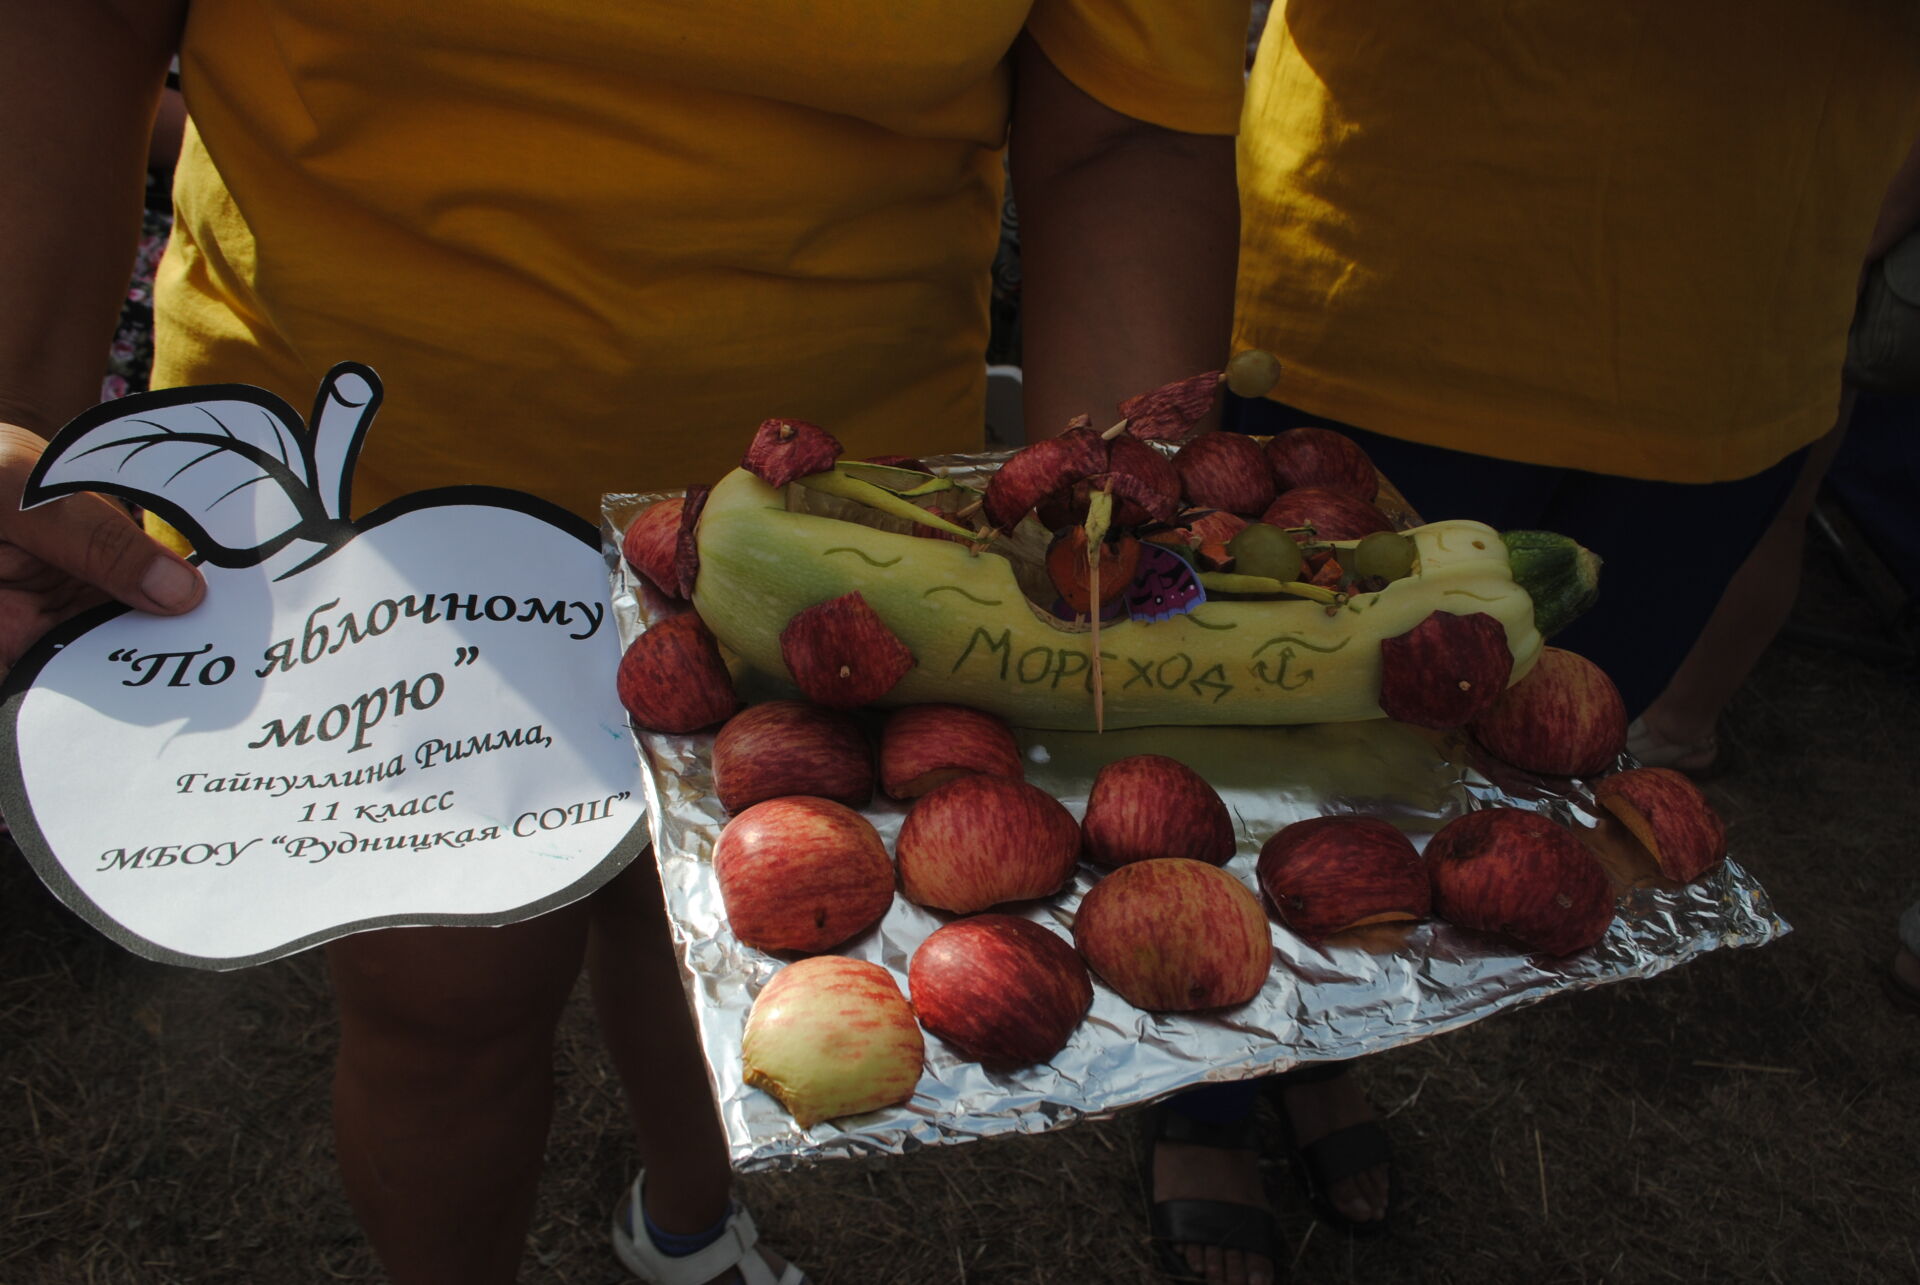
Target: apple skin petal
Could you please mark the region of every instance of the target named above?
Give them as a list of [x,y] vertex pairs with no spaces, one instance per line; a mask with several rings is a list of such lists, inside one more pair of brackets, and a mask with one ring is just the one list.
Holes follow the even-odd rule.
[[1010,530],[1045,499],[1107,470],[1108,446],[1092,428],[1077,424],[1059,436],[1035,442],[1014,453],[995,472],[985,488],[984,512],[988,520],[999,530]]
[[799,478],[831,469],[843,449],[838,440],[820,426],[802,420],[774,418],[760,424],[742,460],[742,467],[777,489]]
[[1105,477],[1106,485],[1122,503],[1116,506],[1115,523],[1122,526],[1137,526],[1148,520],[1159,522],[1170,521],[1179,512],[1181,490],[1179,478],[1170,458],[1130,433],[1123,433],[1109,444],[1108,468]]
[[1119,407],[1120,415],[1128,420],[1128,433],[1141,440],[1178,440],[1192,433],[1196,424],[1211,411],[1217,399],[1224,372],[1216,370],[1188,377],[1124,400]]
[[803,610],[791,618],[780,634],[781,657],[806,698],[833,708],[847,709],[869,704],[887,694],[916,662],[911,652],[856,590]]
[[674,573],[679,585],[678,597],[688,600],[692,598],[698,576],[700,562],[697,541],[698,524],[711,489],[707,486],[698,484],[687,487],[685,493],[676,540]]
[[1461,727],[1491,707],[1505,690],[1514,664],[1503,623],[1486,613],[1456,614],[1436,610],[1405,634],[1381,640],[1381,710],[1396,721],[1439,730]]

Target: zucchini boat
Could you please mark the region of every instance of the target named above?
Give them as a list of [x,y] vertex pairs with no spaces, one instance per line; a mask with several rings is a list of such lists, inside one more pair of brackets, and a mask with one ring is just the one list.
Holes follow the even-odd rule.
[[[787,493],[738,468],[714,486],[699,517],[694,605],[720,642],[755,670],[786,680],[779,635],[796,613],[856,591],[912,653],[915,663],[880,703],[888,706],[944,700],[983,709],[1030,728],[1094,730],[1092,637],[1087,626],[1059,620],[1032,604],[1010,559],[998,552],[789,507]],[[1509,684],[1531,669],[1543,645],[1532,596],[1517,581],[1502,534],[1479,522],[1443,521],[1411,529],[1418,556],[1414,574],[1333,606],[1303,599],[1213,600],[1167,620],[1103,623],[1098,633],[1104,726],[1343,723],[1380,717],[1381,641],[1407,633],[1435,612],[1490,615],[1502,625],[1513,661]],[[1561,537],[1559,546],[1528,545],[1524,559],[1536,589],[1579,572],[1589,589],[1555,589],[1572,597],[1590,592],[1593,556]],[[1577,610],[1571,598],[1555,610]]]

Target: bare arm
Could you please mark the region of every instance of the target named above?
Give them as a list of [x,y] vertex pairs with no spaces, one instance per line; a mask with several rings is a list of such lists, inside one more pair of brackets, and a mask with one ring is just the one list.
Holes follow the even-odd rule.
[[[139,224],[149,141],[162,82],[186,12],[186,0],[62,0],[0,7],[0,225],[0,669],[13,664],[22,649],[54,622],[107,593],[145,609],[182,610],[196,603],[202,591],[197,574],[142,535],[122,510],[97,496],[77,496],[23,514],[18,496],[49,432],[97,400],[107,349],[128,280]],[[169,568],[175,593],[167,597]]]
[[1916,140],[1890,184],[1878,217],[1866,258],[1868,264],[1876,261],[1913,228],[1920,225],[1920,138]]
[[1233,138],[1185,134],[1148,124],[1107,108],[1068,82],[1030,37],[1022,36],[1015,50],[1016,81],[1011,146],[1013,186],[1021,222],[1025,418],[1029,439],[1056,435],[1080,412],[1100,418],[1126,397],[1225,363],[1229,343],[1238,233]]

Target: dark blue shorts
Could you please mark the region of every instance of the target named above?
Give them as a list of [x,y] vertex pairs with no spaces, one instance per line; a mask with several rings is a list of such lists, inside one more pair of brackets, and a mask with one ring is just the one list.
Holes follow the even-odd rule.
[[1501,530],[1542,528],[1572,537],[1603,558],[1599,599],[1588,612],[1550,640],[1601,665],[1619,687],[1631,716],[1636,716],[1660,694],[1701,631],[1725,587],[1788,497],[1805,455],[1804,447],[1758,475],[1735,481],[1706,484],[1668,483],[1519,463],[1390,438],[1265,400],[1251,402],[1228,395],[1224,424],[1233,430],[1265,436],[1308,423],[1336,428],[1352,437],[1425,520],[1473,518]]

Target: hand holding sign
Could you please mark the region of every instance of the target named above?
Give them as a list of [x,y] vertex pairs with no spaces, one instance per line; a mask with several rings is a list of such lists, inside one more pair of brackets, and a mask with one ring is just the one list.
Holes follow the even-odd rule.
[[20,663],[5,687],[0,797],[24,851],[63,900],[134,950],[152,957],[219,968],[259,962],[351,931],[388,924],[509,922],[586,895],[645,846],[637,766],[607,680],[618,662],[595,533],[584,523],[529,495],[462,487],[411,495],[354,523],[347,518],[353,463],[380,399],[372,371],[345,364],[324,380],[309,434],[286,404],[256,388],[181,389],[105,404],[73,423],[49,445],[24,492],[29,505],[78,491],[113,491],[157,511],[189,535],[206,564],[207,601],[184,616],[153,617],[110,604],[63,624]]
[[144,536],[126,510],[97,495],[83,494],[29,511],[20,510],[20,495],[48,443],[17,425],[0,423],[0,677],[54,625],[112,597],[140,609],[168,613],[189,609],[199,601],[205,588],[199,576],[184,560]]

